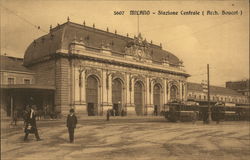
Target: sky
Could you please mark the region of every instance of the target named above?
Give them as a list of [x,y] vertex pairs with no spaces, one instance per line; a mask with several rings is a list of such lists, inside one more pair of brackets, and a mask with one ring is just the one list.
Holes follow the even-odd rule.
[[[248,0],[218,1],[200,1],[196,0],[170,1],[106,1],[54,0],[13,0],[9,1],[5,0],[0,0],[1,6],[1,54],[5,53],[9,56],[23,57],[26,49],[33,41],[48,32],[51,24],[54,27],[67,21],[68,16],[72,22],[82,24],[84,20],[87,26],[92,26],[94,22],[96,28],[105,30],[108,26],[111,33],[117,30],[118,34],[126,35],[127,33],[132,37],[138,34],[138,23],[139,25],[139,31],[148,41],[152,40],[154,44],[158,44],[162,43],[163,49],[172,53],[184,62],[186,72],[192,76],[188,78],[188,82],[195,82],[200,83],[207,78],[207,64],[210,65],[210,85],[225,86],[225,81],[230,81],[243,80],[249,78],[249,4]],[[181,15],[180,11],[199,11],[197,12],[217,11],[220,15]],[[139,24],[137,15],[130,15],[130,10],[149,10],[151,15],[139,15]],[[179,12],[179,15],[157,15],[158,10]],[[221,15],[222,11],[238,11],[239,15]],[[124,11],[124,15],[114,15],[114,11]],[[36,28],[40,26],[39,30]]]

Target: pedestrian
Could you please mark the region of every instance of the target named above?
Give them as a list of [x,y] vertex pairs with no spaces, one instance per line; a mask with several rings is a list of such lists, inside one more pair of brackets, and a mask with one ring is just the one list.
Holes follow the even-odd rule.
[[110,110],[108,108],[107,113],[107,121],[109,121],[110,115]]
[[12,119],[13,117],[12,125],[14,122],[15,127],[17,124],[18,114],[17,110],[14,110],[13,115]]
[[208,123],[208,118],[209,114],[208,116],[208,110],[205,108],[203,111],[203,123],[206,124]]
[[28,104],[25,108],[25,109],[22,114],[22,117],[24,122],[24,126],[25,126],[28,118],[29,117],[30,107]]
[[74,142],[74,130],[76,127],[77,122],[77,118],[74,113],[74,109],[70,109],[69,113],[70,112],[67,118],[67,126],[69,134],[69,138],[71,144],[72,143]]
[[41,140],[39,136],[36,124],[36,109],[35,105],[32,105],[29,111],[28,110],[28,114],[26,118],[25,127],[25,134],[24,141],[27,141],[28,137],[29,134],[31,133],[35,134],[36,139],[37,141],[41,141]]

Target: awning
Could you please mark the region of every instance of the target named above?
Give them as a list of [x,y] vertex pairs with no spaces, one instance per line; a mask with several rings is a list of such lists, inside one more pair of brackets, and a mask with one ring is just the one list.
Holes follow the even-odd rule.
[[34,89],[49,90],[55,90],[55,86],[42,85],[32,84],[13,84],[5,85],[1,84],[0,88],[3,89]]

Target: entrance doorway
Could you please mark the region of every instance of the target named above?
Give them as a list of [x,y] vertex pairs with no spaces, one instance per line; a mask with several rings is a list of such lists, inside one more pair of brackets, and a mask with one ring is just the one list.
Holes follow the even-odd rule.
[[137,115],[143,115],[143,104],[144,100],[143,95],[143,87],[142,83],[138,81],[138,82],[135,83],[134,90],[134,96],[135,110]]
[[89,76],[87,79],[86,93],[86,97],[87,107],[88,116],[93,116],[98,115],[98,82],[96,77],[94,76]]
[[113,80],[112,87],[112,96],[113,110],[115,115],[119,116],[121,115],[122,107],[122,83],[120,79],[116,78],[117,79]]
[[153,98],[154,110],[154,115],[156,115],[156,116],[160,114],[161,104],[161,86],[159,84],[155,84],[154,87],[153,95],[154,93],[153,97],[154,96]]

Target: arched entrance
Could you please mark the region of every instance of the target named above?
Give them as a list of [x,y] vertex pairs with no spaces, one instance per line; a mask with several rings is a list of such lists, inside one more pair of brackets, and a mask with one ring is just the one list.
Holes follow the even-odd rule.
[[112,98],[113,108],[114,114],[118,116],[121,115],[122,105],[122,83],[120,79],[117,78],[113,80],[112,87]]
[[161,104],[161,86],[159,84],[155,84],[154,87],[153,95],[154,97],[153,96],[154,111],[154,115],[158,115],[160,114]]
[[143,115],[143,106],[144,102],[143,93],[143,86],[141,82],[137,81],[135,84],[134,89],[134,96],[135,110],[137,115]]
[[178,90],[176,86],[174,85],[172,85],[170,89],[170,100],[172,101],[177,100],[177,94],[178,94],[177,90]]
[[93,116],[98,114],[98,81],[96,77],[94,76],[89,76],[87,79],[86,93],[86,97],[87,107],[88,116]]

